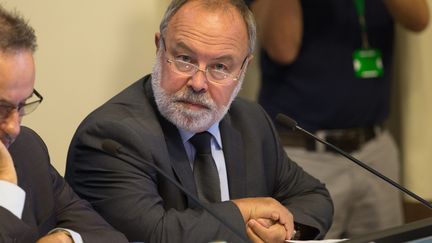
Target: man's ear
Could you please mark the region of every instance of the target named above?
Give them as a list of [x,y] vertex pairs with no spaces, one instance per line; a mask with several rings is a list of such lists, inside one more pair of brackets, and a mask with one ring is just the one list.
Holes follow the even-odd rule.
[[246,65],[245,69],[246,68],[250,65],[250,62],[254,59],[254,55],[252,54],[250,54],[247,58]]
[[154,39],[156,47],[156,51],[159,51],[160,45],[160,41],[161,35],[158,31],[156,34],[155,32],[155,39]]

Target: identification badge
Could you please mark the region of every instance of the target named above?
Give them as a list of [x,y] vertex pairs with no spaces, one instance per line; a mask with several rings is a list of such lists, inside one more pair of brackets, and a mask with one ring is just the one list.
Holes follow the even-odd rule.
[[373,78],[380,77],[384,74],[381,52],[379,49],[356,49],[353,54],[353,64],[355,76],[359,78]]

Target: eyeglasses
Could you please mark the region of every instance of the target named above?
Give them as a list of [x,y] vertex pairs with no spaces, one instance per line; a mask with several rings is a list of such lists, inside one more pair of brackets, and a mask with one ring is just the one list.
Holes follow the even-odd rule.
[[176,59],[167,59],[167,63],[175,65],[170,65],[173,71],[179,74],[185,75],[190,77],[194,75],[199,71],[201,71],[205,73],[207,79],[211,82],[221,84],[225,84],[232,80],[233,81],[237,81],[242,71],[244,65],[247,59],[246,57],[243,62],[240,69],[239,74],[234,75],[219,69],[221,68],[217,65],[208,66],[204,69],[199,68],[199,66],[195,64]]
[[43,98],[41,94],[35,90],[33,90],[33,94],[35,95],[36,100],[32,99],[33,96],[29,98],[30,100],[31,101],[27,100],[26,103],[17,105],[13,105],[9,103],[5,102],[0,102],[0,120],[4,120],[9,117],[11,113],[15,110],[17,110],[20,117],[27,115],[34,111],[43,100]]
[[[171,69],[176,73],[190,77],[194,75],[199,71],[201,71],[205,74],[208,81],[220,84],[226,84],[232,81],[237,81],[239,78],[247,61],[249,56],[246,56],[242,63],[239,71],[237,75],[233,75],[232,73],[222,70],[225,68],[222,64],[216,64],[204,67],[206,69],[202,69],[197,65],[192,63],[177,59],[173,59],[167,58],[167,63],[170,64]],[[163,37],[161,37],[165,52],[167,52],[165,44],[165,41]]]

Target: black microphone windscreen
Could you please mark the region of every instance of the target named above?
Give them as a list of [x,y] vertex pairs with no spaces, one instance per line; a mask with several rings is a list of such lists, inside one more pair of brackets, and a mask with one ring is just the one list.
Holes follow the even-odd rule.
[[117,155],[119,151],[118,151],[122,146],[117,142],[113,140],[109,139],[106,139],[102,141],[102,149],[106,152],[107,152],[111,155],[115,156]]
[[297,125],[297,122],[291,118],[283,114],[279,113],[278,113],[275,118],[276,122],[289,128],[293,130],[295,130]]

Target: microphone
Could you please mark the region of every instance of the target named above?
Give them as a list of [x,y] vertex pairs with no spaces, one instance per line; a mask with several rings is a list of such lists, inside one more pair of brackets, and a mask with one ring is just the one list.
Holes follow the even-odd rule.
[[191,199],[198,205],[205,210],[215,218],[232,232],[244,241],[249,242],[251,241],[246,237],[232,225],[228,222],[226,222],[223,218],[219,216],[217,212],[211,208],[201,202],[196,196],[192,194],[184,187],[164,171],[154,164],[144,160],[132,154],[128,153],[124,150],[122,145],[115,141],[110,139],[106,139],[102,141],[102,149],[106,152],[112,156],[124,161],[128,162],[128,160],[121,157],[122,155],[138,161],[142,162],[146,165],[149,166],[155,170],[174,185]]
[[397,183],[366,164],[355,158],[349,154],[339,148],[328,142],[318,137],[297,125],[297,122],[289,117],[280,113],[276,117],[276,122],[294,131],[297,130],[303,133],[324,144],[332,149],[350,160],[363,168],[378,177],[395,187],[399,190],[410,196],[432,210],[432,204],[426,200]]

